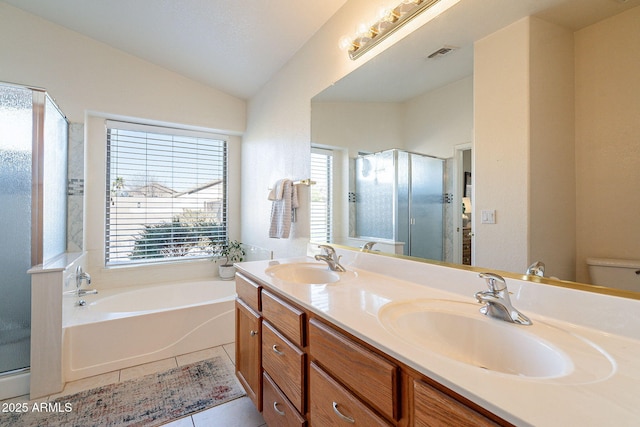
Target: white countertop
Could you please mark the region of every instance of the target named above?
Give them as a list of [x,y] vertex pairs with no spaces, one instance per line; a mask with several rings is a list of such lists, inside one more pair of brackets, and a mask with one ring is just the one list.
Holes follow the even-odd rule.
[[311,257],[240,263],[239,268],[264,282],[301,306],[321,316],[373,346],[510,422],[516,425],[555,426],[577,425],[582,426],[637,426],[640,422],[640,301],[545,285],[514,279],[507,279],[513,305],[532,319],[533,326],[525,326],[503,323],[514,328],[534,328],[528,330],[535,335],[536,328],[549,327],[560,330],[572,338],[567,340],[569,353],[573,352],[570,341],[577,338],[589,344],[597,354],[596,358],[582,357],[576,346],[576,371],[566,376],[547,379],[524,377],[493,372],[439,355],[414,344],[390,332],[378,319],[378,311],[390,302],[427,299],[443,299],[477,304],[474,297],[475,291],[486,290],[484,282],[475,272],[355,251],[337,250],[343,257],[342,265],[358,276],[333,284],[299,284],[283,282],[264,273],[270,265],[297,262],[317,262]]

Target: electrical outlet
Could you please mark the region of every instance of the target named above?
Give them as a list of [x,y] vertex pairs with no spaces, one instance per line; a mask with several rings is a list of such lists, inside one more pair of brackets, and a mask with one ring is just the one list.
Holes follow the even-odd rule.
[[496,211],[494,210],[482,210],[481,213],[481,223],[484,224],[495,224],[496,222]]

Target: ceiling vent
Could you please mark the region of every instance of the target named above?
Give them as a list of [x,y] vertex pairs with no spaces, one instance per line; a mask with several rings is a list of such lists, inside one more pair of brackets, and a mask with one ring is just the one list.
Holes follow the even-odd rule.
[[432,59],[440,57],[448,54],[454,50],[458,48],[457,47],[451,46],[444,46],[439,49],[435,51],[428,55],[428,59]]

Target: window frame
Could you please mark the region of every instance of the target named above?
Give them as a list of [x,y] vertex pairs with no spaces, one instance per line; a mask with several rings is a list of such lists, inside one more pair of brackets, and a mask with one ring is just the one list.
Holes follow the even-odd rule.
[[[311,180],[317,183],[311,188],[310,205],[310,222],[309,226],[310,230],[310,240],[316,242],[322,243],[324,242],[329,243],[333,241],[335,232],[334,227],[334,192],[335,166],[336,154],[333,149],[312,145],[310,162],[311,168]],[[317,192],[321,187],[326,188],[326,197],[325,208],[323,213],[324,219],[324,225],[320,224],[324,229],[322,238],[316,237],[318,232],[314,230],[315,224],[314,216],[318,215],[314,206],[314,192]],[[314,155],[319,155],[331,160],[325,162],[325,166],[314,166]],[[323,174],[324,181],[316,174],[318,167],[323,168],[325,172]]]
[[[215,169],[221,176],[220,181],[222,197],[218,198],[220,222],[214,226],[223,230],[216,234],[215,241],[227,240],[229,236],[229,163],[230,159],[229,144],[229,135],[203,131],[198,131],[177,127],[171,127],[108,119],[105,122],[105,181],[106,193],[104,210],[105,216],[103,223],[104,229],[104,239],[103,243],[104,257],[104,264],[106,268],[164,264],[169,263],[180,263],[211,258],[211,252],[203,243],[199,245],[200,254],[190,254],[183,256],[141,257],[133,260],[129,254],[128,260],[114,258],[110,252],[111,247],[110,230],[113,225],[110,221],[111,198],[113,194],[112,184],[116,178],[112,176],[111,171],[112,154],[111,149],[111,140],[112,130],[139,132],[145,134],[146,138],[150,135],[164,135],[173,141],[182,137],[195,138],[198,142],[202,140],[212,140],[221,145],[216,150],[222,155],[215,159],[220,162],[219,169]],[[173,215],[185,215],[185,210],[180,213],[171,212],[172,217],[171,221],[165,220],[161,223],[172,223],[171,231],[173,231],[176,224],[173,220]],[[194,187],[199,191],[208,186],[206,184]],[[202,199],[197,203],[202,202],[204,206],[212,202]],[[145,172],[145,182],[149,182],[149,173]],[[189,195],[190,191],[182,191],[180,195]],[[196,216],[207,209],[196,210]],[[175,159],[176,152],[171,151],[172,159]],[[173,207],[173,199],[170,203],[172,210],[180,208]],[[154,223],[141,223],[143,227]],[[153,198],[145,195],[144,198]],[[145,144],[145,149],[149,148]],[[172,199],[180,196],[176,195]],[[132,236],[135,240],[137,236]]]

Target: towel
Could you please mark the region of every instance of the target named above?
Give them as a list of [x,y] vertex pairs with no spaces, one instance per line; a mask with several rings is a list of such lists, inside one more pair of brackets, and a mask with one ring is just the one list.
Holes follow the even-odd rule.
[[281,179],[276,182],[270,192],[268,198],[268,200],[274,201],[278,200],[282,200],[283,196],[283,190],[284,182],[288,180],[285,179]]
[[[269,196],[269,200],[272,200],[272,206],[269,233],[269,238],[289,238],[292,220],[295,221],[296,208],[298,208],[297,189],[291,180],[284,179],[277,182]],[[280,191],[277,184],[281,184],[282,191],[282,196],[278,199]]]

